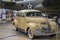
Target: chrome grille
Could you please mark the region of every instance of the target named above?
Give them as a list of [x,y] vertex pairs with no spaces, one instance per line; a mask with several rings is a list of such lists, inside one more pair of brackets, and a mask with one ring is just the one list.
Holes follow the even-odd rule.
[[47,33],[51,33],[51,27],[46,27],[48,28],[42,27],[43,32]]

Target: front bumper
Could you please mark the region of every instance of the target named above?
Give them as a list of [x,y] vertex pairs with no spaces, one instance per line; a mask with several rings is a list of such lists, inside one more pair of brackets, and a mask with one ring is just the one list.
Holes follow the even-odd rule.
[[39,36],[48,35],[52,35],[57,33],[45,33],[47,34],[43,33],[41,34],[35,34],[35,36]]
[[46,33],[38,31],[35,31],[35,34],[33,35],[37,36],[41,36],[48,35],[52,35],[57,33],[57,31],[55,32]]

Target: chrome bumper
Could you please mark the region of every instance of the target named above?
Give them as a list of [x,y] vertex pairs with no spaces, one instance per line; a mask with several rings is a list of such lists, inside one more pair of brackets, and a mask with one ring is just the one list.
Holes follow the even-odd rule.
[[47,35],[52,35],[57,33],[45,33],[47,34],[43,33],[41,34],[35,34],[35,36]]
[[49,33],[45,33],[39,32],[35,32],[35,34],[33,35],[38,36],[48,35],[52,35],[58,33],[58,32],[51,33],[53,32]]

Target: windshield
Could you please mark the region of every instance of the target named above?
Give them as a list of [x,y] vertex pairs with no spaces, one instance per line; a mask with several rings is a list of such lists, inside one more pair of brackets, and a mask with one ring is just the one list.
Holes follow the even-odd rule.
[[26,13],[27,18],[28,17],[32,17],[36,16],[37,17],[42,16],[40,12],[28,12],[30,13]]

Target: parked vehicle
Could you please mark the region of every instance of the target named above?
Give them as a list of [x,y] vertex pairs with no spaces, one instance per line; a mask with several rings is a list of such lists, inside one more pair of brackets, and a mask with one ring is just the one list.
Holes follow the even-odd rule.
[[60,12],[53,12],[51,13],[50,13],[48,17],[51,18],[55,18],[56,23],[59,25],[60,28]]
[[49,35],[51,35],[56,34],[57,28],[58,30],[57,23],[53,20],[55,19],[50,19],[42,16],[42,12],[41,12],[37,10],[29,9],[31,10],[22,10],[17,12],[16,17],[16,18],[13,22],[14,26],[15,24],[16,30],[16,31],[20,30],[26,33],[27,33],[29,38],[34,38],[34,36]]

